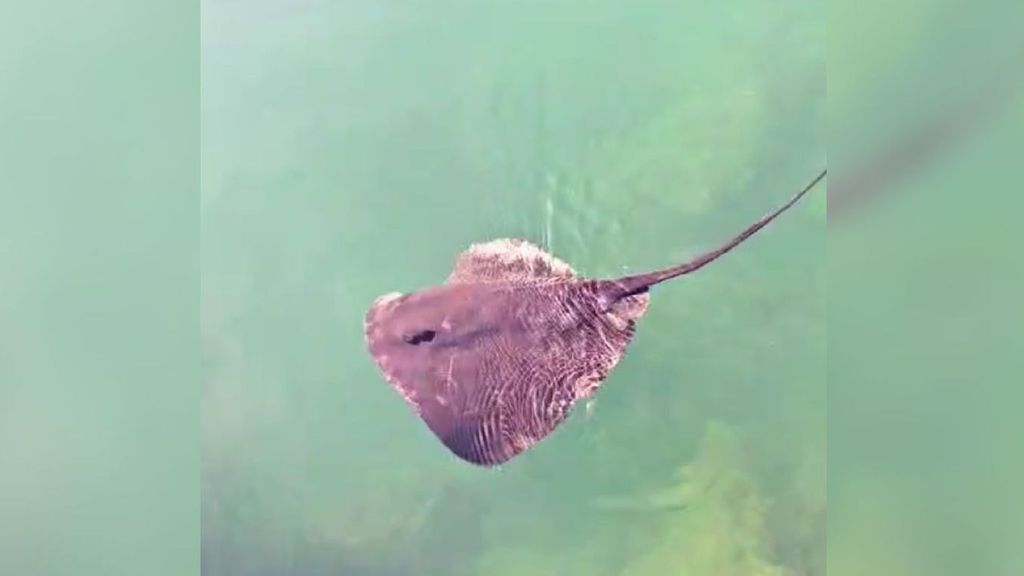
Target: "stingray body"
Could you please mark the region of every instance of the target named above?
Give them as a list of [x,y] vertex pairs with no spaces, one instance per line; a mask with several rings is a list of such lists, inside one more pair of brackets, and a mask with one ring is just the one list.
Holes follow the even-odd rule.
[[580,278],[569,265],[522,239],[501,239],[474,245],[457,257],[454,269],[445,283],[406,295],[394,293],[377,298],[366,315],[364,327],[367,347],[386,379],[424,421],[433,433],[457,456],[476,465],[491,466],[508,461],[548,436],[566,417],[576,403],[591,396],[622,357],[649,302],[649,289],[658,283],[695,271],[741,243],[791,206],[826,175],[823,171],[814,181],[790,199],[720,247],[681,265],[646,274],[608,280]]

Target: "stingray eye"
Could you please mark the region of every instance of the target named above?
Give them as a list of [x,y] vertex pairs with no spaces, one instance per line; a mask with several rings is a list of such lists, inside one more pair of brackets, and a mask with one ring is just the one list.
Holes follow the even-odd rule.
[[403,337],[405,342],[412,345],[418,345],[425,342],[431,342],[435,337],[437,333],[433,330],[421,330],[423,331],[414,332]]

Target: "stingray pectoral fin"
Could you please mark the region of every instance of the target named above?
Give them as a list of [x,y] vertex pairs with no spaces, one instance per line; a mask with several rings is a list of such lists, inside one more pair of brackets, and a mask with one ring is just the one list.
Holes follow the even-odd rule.
[[467,461],[478,465],[487,466],[498,464],[494,455],[500,452],[500,447],[484,438],[483,429],[479,424],[472,422],[461,423],[447,436],[442,438],[442,442],[457,456]]
[[521,282],[538,281],[571,280],[576,278],[576,273],[568,264],[535,245],[521,239],[503,238],[487,242],[473,245],[458,256],[448,282],[453,283]]
[[500,430],[500,417],[496,412],[482,416],[477,415],[463,416],[450,413],[440,413],[428,410],[420,414],[427,425],[451,452],[465,461],[482,466],[493,466],[507,461],[519,452],[507,443]]

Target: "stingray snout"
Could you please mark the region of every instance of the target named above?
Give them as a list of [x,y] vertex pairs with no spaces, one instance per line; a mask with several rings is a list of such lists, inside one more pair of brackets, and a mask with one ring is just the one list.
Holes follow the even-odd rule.
[[394,309],[398,304],[403,295],[398,292],[393,292],[377,297],[368,310],[364,319],[364,334],[369,344],[380,336],[380,326],[386,315]]

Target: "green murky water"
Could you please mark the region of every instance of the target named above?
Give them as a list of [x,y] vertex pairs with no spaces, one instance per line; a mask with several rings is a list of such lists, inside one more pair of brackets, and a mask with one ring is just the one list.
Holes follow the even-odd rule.
[[674,263],[724,239],[794,192],[824,166],[824,3],[807,1],[663,2],[241,2],[210,0],[203,3],[202,82],[202,314],[203,364],[202,567],[208,575],[505,576],[823,575],[825,534],[825,194],[822,188],[753,241],[695,276],[658,288],[631,350],[591,403],[535,448],[498,470],[478,469],[453,458],[380,377],[363,346],[362,314],[377,295],[395,290],[407,292],[445,279],[456,254],[472,242],[517,235],[545,246],[586,275],[610,275]]

